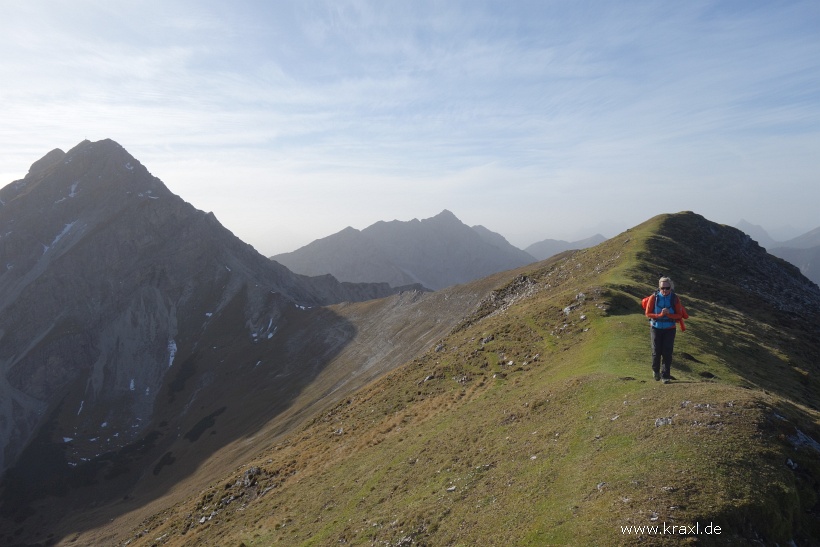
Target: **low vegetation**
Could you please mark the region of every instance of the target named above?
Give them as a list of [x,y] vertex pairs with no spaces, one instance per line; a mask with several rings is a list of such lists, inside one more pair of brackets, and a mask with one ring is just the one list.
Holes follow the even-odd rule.
[[[759,264],[756,272],[733,265],[744,252],[753,263],[763,258],[731,241],[736,232],[686,213],[655,218],[594,248],[568,253],[519,272],[427,353],[330,406],[296,430],[268,446],[194,496],[157,512],[117,540],[124,545],[603,545],[642,543],[653,545],[812,544],[820,537],[819,450],[817,311],[803,310],[797,319],[764,281],[779,264]],[[662,272],[673,277],[692,317],[678,334],[672,384],[663,385],[651,378],[648,329],[639,304]],[[703,230],[717,231],[714,239],[727,245],[717,249],[700,235]]]

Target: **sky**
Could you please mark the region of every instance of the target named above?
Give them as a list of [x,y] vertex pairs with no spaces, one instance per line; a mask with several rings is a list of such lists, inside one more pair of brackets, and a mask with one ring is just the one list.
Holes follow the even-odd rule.
[[520,248],[545,239],[577,240],[599,233],[609,237],[659,214],[691,210],[717,222],[734,226],[742,219],[762,226],[781,241],[820,226],[820,1],[659,1],[303,0],[233,1],[0,0],[0,187],[24,176],[32,163],[56,147],[67,151],[83,140],[115,139],[178,195],[201,210],[212,211],[226,228],[267,256],[290,251],[351,226],[360,230],[378,221],[424,219],[447,209],[468,225],[484,225]]

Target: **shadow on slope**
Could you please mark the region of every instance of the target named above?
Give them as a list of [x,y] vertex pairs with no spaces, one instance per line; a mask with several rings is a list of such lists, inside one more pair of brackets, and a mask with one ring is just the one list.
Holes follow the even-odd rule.
[[[383,299],[312,309],[292,308],[282,327],[272,338],[250,343],[241,322],[242,299],[231,304],[229,317],[210,327],[204,338],[211,342],[178,366],[160,398],[154,423],[143,441],[114,454],[103,454],[70,478],[56,476],[56,483],[41,476],[41,482],[56,486],[63,496],[33,502],[33,511],[19,511],[13,516],[21,520],[8,534],[30,542],[72,537],[91,543],[103,543],[133,527],[154,510],[174,504],[178,498],[200,491],[208,482],[235,469],[237,463],[246,460],[328,404],[332,404],[392,368],[410,360],[433,345],[478,304],[507,274],[498,274],[469,284],[434,292],[408,291]],[[31,465],[25,477],[42,475],[42,465]],[[88,477],[87,485],[79,487],[77,476]],[[34,483],[17,482],[18,491]],[[82,513],[66,511],[68,507],[82,507]],[[6,497],[14,505],[15,495]],[[52,445],[52,451],[66,448]]]
[[99,526],[120,514],[134,509],[162,496],[187,477],[193,474],[219,450],[240,438],[252,435],[286,409],[356,335],[356,329],[350,322],[326,308],[304,309],[292,307],[284,314],[281,330],[267,340],[250,340],[243,318],[247,291],[242,291],[209,327],[203,338],[209,341],[209,347],[199,347],[174,369],[157,401],[152,423],[139,440],[114,452],[104,453],[73,467],[67,464],[66,452],[71,449],[71,439],[57,440],[50,437],[58,422],[62,401],[50,410],[50,418],[24,452],[17,465],[7,471],[3,481],[0,543],[16,545],[56,544],[65,530],[76,532]]

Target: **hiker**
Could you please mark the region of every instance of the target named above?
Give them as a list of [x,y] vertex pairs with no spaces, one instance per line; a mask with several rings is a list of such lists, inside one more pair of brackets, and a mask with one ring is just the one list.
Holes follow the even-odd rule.
[[677,295],[674,291],[674,284],[669,277],[664,276],[659,279],[657,292],[648,297],[645,307],[645,314],[650,320],[650,328],[652,351],[652,367],[655,381],[663,380],[664,385],[671,380],[671,364],[676,332],[676,323],[681,322],[682,330],[684,328],[682,320],[688,316]]

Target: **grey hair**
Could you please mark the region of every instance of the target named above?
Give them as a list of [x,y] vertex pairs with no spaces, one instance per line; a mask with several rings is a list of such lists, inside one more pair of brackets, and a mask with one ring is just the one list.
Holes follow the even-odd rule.
[[659,287],[663,282],[668,282],[673,291],[675,287],[674,283],[671,278],[664,276],[659,279],[658,283]]

